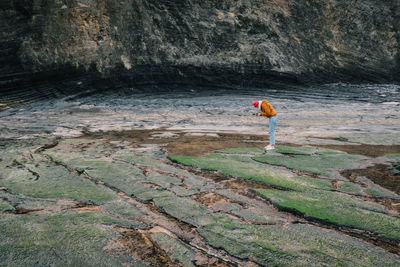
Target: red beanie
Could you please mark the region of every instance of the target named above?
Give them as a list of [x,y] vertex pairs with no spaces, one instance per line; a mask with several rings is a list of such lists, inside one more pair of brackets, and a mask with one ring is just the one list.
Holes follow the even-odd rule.
[[253,105],[256,109],[259,105],[259,101],[253,101]]

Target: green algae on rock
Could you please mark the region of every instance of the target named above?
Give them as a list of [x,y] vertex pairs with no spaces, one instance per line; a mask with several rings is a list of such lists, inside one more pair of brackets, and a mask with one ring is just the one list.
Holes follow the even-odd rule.
[[252,189],[261,196],[267,199],[280,208],[285,210],[296,211],[309,217],[339,225],[347,226],[365,230],[372,232],[389,239],[400,241],[400,222],[399,218],[392,216],[387,212],[376,206],[356,199],[350,196],[333,192],[323,192],[316,190],[310,190],[306,192],[291,192],[274,190],[256,189]]
[[394,154],[386,156],[388,158],[396,160],[400,160],[400,154]]
[[[189,266],[194,263],[195,253],[191,245],[195,240],[190,241],[182,237],[176,238],[172,233],[142,222],[144,218],[151,217],[144,207],[149,206],[153,213],[156,207],[158,213],[164,214],[170,223],[176,221],[181,225],[186,224],[188,233],[195,229],[210,247],[219,248],[238,259],[250,260],[261,265],[283,265],[294,266],[317,265],[339,265],[388,266],[399,263],[397,257],[378,247],[337,232],[314,226],[297,224],[296,217],[277,211],[274,207],[258,198],[254,198],[226,189],[227,184],[215,182],[178,167],[166,164],[160,155],[152,154],[151,149],[119,148],[98,141],[94,143],[86,140],[80,145],[79,139],[61,141],[60,145],[43,152],[58,163],[49,165],[64,168],[67,172],[93,184],[111,191],[116,197],[102,204],[90,212],[85,212],[85,209],[60,212],[51,214],[33,213],[25,220],[38,220],[35,225],[41,225],[47,220],[59,228],[52,227],[49,231],[63,231],[69,234],[69,225],[85,226],[90,225],[105,231],[104,236],[86,235],[93,242],[108,243],[118,236],[114,227],[126,227],[134,229],[152,229],[144,231],[151,236],[152,241],[163,249],[174,263]],[[170,156],[172,160],[258,182],[271,184],[278,188],[296,190],[300,192],[285,191],[308,197],[311,192],[330,193],[339,198],[339,193],[328,191],[335,190],[348,191],[352,193],[359,190],[358,186],[348,182],[338,183],[338,188],[334,188],[329,180],[294,176],[291,172],[254,161],[251,157],[261,155],[262,150],[258,149],[231,149],[226,153],[222,150],[208,156],[196,157]],[[89,252],[83,251],[82,255],[103,253],[101,257],[110,252],[110,264],[105,260],[104,266],[129,262],[133,265],[142,264],[139,260],[133,260],[120,251],[114,254],[111,247],[100,253],[92,244],[88,246]],[[365,203],[359,203],[352,198],[346,198],[341,205],[351,208],[355,207],[365,212],[389,216],[384,209]],[[203,203],[199,198],[211,192],[221,194],[222,202]],[[120,198],[117,192],[123,192],[131,196],[131,201],[126,201],[127,196]],[[60,215],[69,217],[65,225],[59,219]],[[134,198],[143,205],[140,209],[133,204]],[[78,242],[82,232],[78,230],[78,234],[72,242]],[[31,170],[41,174],[35,166],[27,165]],[[77,170],[81,175],[70,173],[67,169]],[[295,148],[280,152],[292,154]],[[6,249],[10,249],[13,244],[6,243]],[[35,242],[45,242],[36,236]],[[302,154],[315,153],[308,147],[309,151]],[[57,248],[59,244],[49,243]],[[333,202],[337,198],[331,197]],[[13,235],[7,234],[13,239]],[[63,255],[69,252],[63,251]]]
[[[285,189],[291,189],[296,191],[287,191],[259,189],[251,189],[257,193],[279,207],[297,213],[305,214],[307,217],[334,224],[366,230],[387,239],[400,240],[400,220],[377,205],[359,200],[344,193],[357,194],[362,195],[366,193],[374,196],[380,192],[376,187],[365,189],[355,183],[339,181],[333,186],[329,181],[322,179],[291,176],[270,168],[266,165],[262,166],[246,159],[253,158],[270,162],[274,160],[281,161],[295,169],[310,170],[316,157],[323,163],[314,169],[327,175],[331,175],[330,171],[336,168],[350,168],[358,165],[360,160],[365,159],[365,157],[349,155],[345,153],[333,150],[310,147],[294,147],[278,146],[277,151],[262,156],[254,157],[254,154],[259,153],[259,149],[235,149],[221,150],[209,155],[198,157],[169,155],[170,160],[208,170],[214,170],[229,175],[252,180]],[[281,154],[291,154],[290,158]],[[234,209],[229,212],[238,214]],[[291,160],[289,165],[285,160]],[[307,160],[307,166],[302,165]]]
[[144,175],[140,169],[127,163],[121,162],[117,162],[104,158],[97,159],[90,160],[80,159],[76,159],[65,162],[68,166],[77,170],[84,170],[87,175],[110,185],[128,194],[132,194],[133,190],[135,190],[135,184],[136,182],[144,179]]
[[383,191],[377,188],[368,188],[364,190],[366,191],[365,192],[374,197],[386,197],[393,198],[394,195],[397,199],[398,198],[397,195],[396,195],[389,193]]
[[65,167],[55,165],[51,162],[42,161],[33,166],[26,165],[25,167],[18,166],[14,167],[9,167],[4,174],[4,178],[0,180],[0,186],[8,187],[12,192],[38,198],[62,198],[83,201],[105,202],[116,198],[116,195],[110,190],[95,184],[84,178],[74,173],[69,172]]
[[233,158],[217,153],[200,157],[190,156],[169,155],[168,158],[173,161],[188,165],[202,168],[202,169],[218,171],[225,174],[266,184],[282,188],[297,190],[305,190],[309,188],[318,188],[328,190],[332,190],[331,184],[327,181],[322,179],[298,177],[281,174],[270,168],[258,165],[258,164],[248,162],[238,161]]
[[276,150],[272,152],[283,154],[296,155],[311,155],[317,153],[318,153],[319,149],[315,147],[309,146],[293,147],[295,146],[288,146],[278,145],[280,146],[276,146]]
[[0,212],[11,210],[14,208],[12,207],[14,206],[10,205],[10,203],[4,200],[0,199]]
[[212,246],[225,249],[228,253],[242,259],[251,259],[257,263],[262,265],[285,266],[318,266],[322,265],[333,266],[341,266],[345,265],[352,266],[390,266],[393,264],[399,264],[399,261],[383,250],[372,245],[338,233],[333,231],[328,231],[311,225],[293,224],[289,224],[284,227],[265,225],[244,224],[237,220],[224,215],[209,215],[202,219],[204,224],[197,230]]
[[[148,155],[136,155],[137,153],[138,152],[134,151],[126,149],[123,149],[113,154],[112,158],[115,160],[122,160],[130,163],[135,165],[139,165],[149,167],[154,167],[164,172],[170,173],[171,174],[175,174],[179,176],[182,176],[186,178],[194,178],[192,177],[194,176],[189,173],[179,169],[167,164],[154,159],[150,159]],[[201,186],[204,184],[200,181],[197,181],[197,184]]]
[[182,242],[176,238],[174,238],[167,234],[162,232],[155,232],[150,235],[156,243],[165,251],[174,263],[181,264],[186,267],[192,267],[197,266],[192,263],[195,261],[196,253],[186,245]]
[[215,152],[218,152],[226,154],[261,154],[263,153],[263,149],[261,148],[229,148],[225,149],[218,150]]
[[172,192],[165,191],[159,196],[152,192],[154,204],[159,208],[168,214],[184,222],[194,225],[198,225],[198,219],[206,214],[211,212],[211,210],[192,199],[187,197],[178,197]]
[[[129,163],[118,161],[113,161],[107,158],[101,158],[92,160],[76,159],[71,159],[65,162],[74,169],[81,169],[92,178],[105,183],[120,191],[133,196],[143,201],[153,201],[155,205],[169,214],[181,220],[189,223],[196,224],[195,218],[202,215],[207,211],[207,207],[200,205],[195,201],[188,198],[179,198],[172,192],[164,190],[172,185],[181,183],[181,180],[174,177],[164,176],[152,171],[147,178],[143,173],[142,170]],[[150,164],[149,159],[138,159],[140,162]],[[183,201],[186,205],[181,205]]]
[[181,179],[174,177],[162,175],[158,173],[154,172],[151,172],[147,177],[147,181],[157,184],[164,187],[170,187],[173,185],[178,185],[182,183]]
[[341,192],[346,192],[351,193],[360,194],[364,191],[363,190],[359,185],[349,182],[344,182],[339,184],[337,190]]
[[7,200],[8,205],[6,204],[4,208],[9,208],[2,211],[4,211],[19,214],[28,213],[33,211],[48,210],[58,210],[75,206],[79,205],[81,203],[85,203],[87,202],[82,202],[70,200],[60,199],[47,199],[35,198],[19,194],[10,194],[2,195],[0,192],[0,198],[3,198]]
[[120,200],[118,201],[110,202],[103,205],[102,204],[102,208],[113,214],[119,215],[128,218],[134,218],[139,217],[144,215],[140,210],[133,205],[129,203]]
[[[332,150],[315,148],[305,147],[296,147],[290,148],[277,146],[278,148],[276,152],[265,155],[252,157],[256,161],[273,165],[284,166],[293,169],[325,176],[328,177],[336,177],[334,170],[355,168],[360,166],[360,161],[367,158],[359,155],[351,155],[343,152]],[[289,157],[278,154],[293,154]],[[283,150],[283,153],[279,152]],[[290,153],[286,152],[290,150]]]
[[23,216],[3,214],[0,218],[0,234],[2,237],[0,240],[0,262],[5,263],[9,266],[36,266],[41,265],[68,266],[115,266],[130,262],[132,260],[125,256],[113,256],[111,257],[104,252],[107,243],[117,236],[117,231],[104,225],[123,224],[133,227],[132,223],[120,220],[96,213],[97,212],[78,213],[71,211],[63,211],[61,212],[48,215],[32,216]]

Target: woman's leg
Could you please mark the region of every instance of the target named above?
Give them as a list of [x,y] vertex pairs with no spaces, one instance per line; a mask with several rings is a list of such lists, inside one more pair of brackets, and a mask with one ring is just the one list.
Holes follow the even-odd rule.
[[269,118],[269,127],[270,143],[271,145],[275,145],[275,128],[276,124],[277,116],[272,116],[274,117]]

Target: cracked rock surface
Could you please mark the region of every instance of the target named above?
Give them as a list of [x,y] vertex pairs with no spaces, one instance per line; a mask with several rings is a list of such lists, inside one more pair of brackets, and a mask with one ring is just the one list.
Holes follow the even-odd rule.
[[[173,155],[168,150],[176,138],[164,133],[156,143],[149,134],[139,144],[131,141],[144,133],[137,130],[118,134],[96,133],[77,138],[53,140],[43,139],[11,141],[0,153],[0,235],[0,262],[17,266],[52,264],[58,266],[70,265],[133,266],[311,266],[333,265],[360,266],[399,266],[400,221],[397,207],[399,196],[383,186],[357,178],[348,179],[340,174],[339,170],[361,168],[373,159],[364,155],[352,155],[338,150],[306,146],[278,146],[276,152],[265,154],[253,143],[244,148],[229,148],[202,155]],[[398,161],[398,153],[383,155],[378,159],[389,164]],[[308,167],[307,160],[317,163],[312,168]]]

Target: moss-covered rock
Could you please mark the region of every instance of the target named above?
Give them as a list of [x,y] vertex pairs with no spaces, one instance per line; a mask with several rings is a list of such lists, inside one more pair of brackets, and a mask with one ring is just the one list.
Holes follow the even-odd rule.
[[255,163],[238,161],[228,156],[216,153],[200,157],[188,156],[170,155],[169,158],[174,161],[188,165],[199,167],[208,170],[215,170],[225,174],[266,184],[274,186],[296,190],[305,190],[308,188],[318,188],[328,190],[332,190],[332,186],[328,181],[320,179],[299,177],[292,176],[280,173],[266,166],[261,166]]
[[390,214],[377,206],[356,199],[350,196],[333,192],[323,192],[315,190],[304,192],[287,192],[275,190],[254,189],[259,195],[267,199],[280,208],[287,210],[293,210],[310,217],[336,224],[362,229],[372,232],[389,239],[400,241],[400,220],[396,217],[391,216]]
[[379,189],[379,188],[372,187],[370,188],[365,189],[365,192],[374,197],[381,197],[398,198],[398,196],[392,193],[387,190],[384,191]]
[[265,225],[244,224],[239,221],[224,215],[211,215],[203,218],[204,225],[197,230],[211,245],[218,248],[222,248],[232,255],[244,259],[250,259],[262,265],[283,266],[387,266],[399,264],[398,259],[389,254],[382,249],[377,248],[370,244],[345,236],[333,231],[326,231],[320,228],[314,226],[298,224],[289,224],[284,227]]
[[98,159],[96,160],[75,160],[68,162],[68,166],[78,170],[81,169],[85,171],[89,176],[106,183],[128,194],[132,194],[132,193],[135,188],[135,183],[145,179],[144,175],[140,169],[128,163],[121,162],[117,162],[106,159]]
[[154,172],[151,172],[147,177],[147,179],[146,180],[152,183],[158,184],[158,185],[169,188],[170,187],[173,185],[178,185],[182,183],[181,179],[175,177],[162,175],[158,173]]
[[[278,145],[274,151],[271,152],[276,153],[282,154],[297,155],[310,155],[318,153],[320,150],[319,148],[310,146],[298,146],[300,147],[292,146],[288,146]],[[322,150],[326,152],[330,150]]]
[[186,176],[185,173],[178,169],[154,159],[152,159],[147,156],[138,156],[136,151],[132,149],[122,149],[117,152],[111,157],[116,160],[121,160],[126,161],[132,164],[139,164],[144,166],[148,166],[155,167],[160,170],[162,171],[181,175]]
[[138,208],[131,204],[120,200],[118,201],[110,202],[102,206],[101,208],[106,210],[112,214],[114,214],[129,218],[136,218],[144,215]]
[[[105,245],[121,236],[114,230],[118,227],[139,228],[150,226],[141,221],[148,217],[143,207],[149,202],[167,216],[192,225],[210,246],[223,249],[233,256],[243,259],[249,259],[262,265],[299,266],[337,265],[387,266],[399,264],[398,258],[375,246],[333,231],[327,232],[320,227],[295,224],[295,217],[280,212],[270,205],[255,198],[236,193],[220,184],[161,161],[166,158],[153,149],[127,148],[110,144],[103,140],[73,139],[60,142],[58,146],[43,152],[52,159],[36,155],[20,158],[16,163],[11,156],[6,164],[0,161],[0,167],[3,171],[0,181],[10,192],[0,191],[0,200],[0,211],[14,206],[19,207],[43,208],[42,211],[22,216],[6,214],[0,218],[0,235],[7,238],[0,240],[0,261],[12,265],[44,265],[51,263],[60,266],[82,264],[108,266],[119,266],[124,264],[143,265],[140,261],[129,257],[123,252],[113,253],[110,245],[103,251]],[[254,157],[294,158],[298,156],[309,157],[348,157],[345,153],[311,147],[278,146],[276,151],[266,154],[259,148],[234,149],[222,150],[203,157],[170,156],[171,160],[272,186],[281,189],[290,189],[296,191],[260,190],[255,191],[278,206],[319,220],[372,231],[383,237],[397,240],[397,219],[380,207],[356,199],[338,191],[361,195],[364,189],[353,183],[340,181],[333,187],[329,179],[300,177],[287,170],[254,161]],[[174,263],[192,267],[196,254],[194,250],[166,231],[153,229],[149,233],[151,237],[167,254]],[[144,203],[140,209],[125,199],[118,196],[120,190]],[[81,208],[72,200],[95,201],[101,205],[90,208]],[[33,256],[28,255],[28,251],[39,254],[39,260],[34,262]],[[362,227],[354,221],[371,220]],[[20,231],[25,237],[17,237],[18,230],[23,226],[27,228]],[[209,199],[201,199],[204,193],[211,195]],[[79,172],[85,172],[91,179],[84,178]],[[79,173],[72,173],[66,168],[75,170]],[[27,258],[18,258],[14,255],[21,255]],[[53,250],[62,252],[54,255]],[[220,194],[217,198],[211,197]]]
[[0,240],[0,262],[8,266],[44,266],[48,265],[59,266],[118,266],[129,263],[132,259],[122,256],[111,256],[106,253],[104,249],[108,242],[117,237],[117,232],[109,227],[105,227],[105,225],[123,225],[131,227],[134,226],[130,222],[120,220],[101,214],[94,212],[78,213],[70,211],[65,211],[53,214],[37,216],[3,215],[0,218],[0,234],[2,237]]
[[387,156],[387,158],[393,159],[397,160],[395,159],[400,159],[400,154],[394,154]]
[[70,173],[67,169],[61,166],[56,166],[50,162],[44,163],[42,162],[32,170],[21,166],[10,167],[4,176],[0,181],[0,187],[2,186],[6,187],[15,193],[38,198],[47,198],[70,199],[84,201],[106,202],[117,198],[116,194],[110,190],[102,186],[93,183],[87,179],[74,173]]
[[192,263],[195,261],[196,253],[186,245],[178,239],[174,238],[167,234],[162,232],[155,232],[150,235],[156,243],[164,250],[171,259],[173,263],[179,264],[186,267],[192,267],[196,266]]
[[199,216],[200,218],[206,214],[211,213],[211,210],[205,206],[200,204],[194,200],[190,198],[177,197],[172,193],[167,193],[166,191],[165,196],[161,197],[155,198],[153,200],[156,206],[163,210],[170,215],[180,220],[188,223],[194,225],[198,225]]
[[363,192],[363,188],[360,188],[362,187],[358,185],[350,182],[344,182],[340,184],[339,185],[337,190],[341,192],[345,192],[357,194],[361,194]]
[[261,148],[229,148],[225,149],[217,150],[216,152],[227,154],[261,154],[265,151]]
[[4,200],[0,199],[0,212],[6,211],[8,210],[12,210],[13,208],[13,206],[8,202]]
[[[333,170],[343,168],[351,168],[359,164],[365,158],[333,150],[310,147],[292,147],[280,146],[276,151],[264,155],[254,156],[257,150],[243,149],[237,149],[221,150],[215,153],[199,157],[169,155],[170,159],[184,164],[199,167],[203,169],[214,170],[230,175],[284,188],[292,189],[296,191],[289,191],[254,189],[258,194],[269,200],[278,207],[297,213],[301,213],[308,217],[331,223],[369,231],[388,239],[400,240],[400,220],[378,206],[338,192],[357,194],[366,194],[377,195],[380,190],[365,189],[358,185],[350,182],[338,181],[334,188],[328,180],[313,178],[298,177],[252,162],[251,158],[269,163],[276,160],[281,165],[305,171],[312,171],[329,176]],[[252,214],[244,209],[236,209],[229,206],[220,205],[216,208],[235,214],[244,219],[261,219],[260,215]],[[287,156],[282,154],[292,154]]]
[[[259,162],[288,167],[289,168],[325,176],[328,177],[333,177],[337,176],[335,170],[356,168],[360,166],[361,160],[366,159],[366,157],[355,155],[351,155],[346,153],[333,150],[313,148],[305,147],[306,153],[301,149],[296,147],[290,149],[288,148],[280,149],[278,147],[277,151],[273,153],[260,156],[253,157],[253,159]],[[290,156],[286,156],[283,154],[294,154]],[[283,149],[283,153],[278,152]],[[291,151],[291,153],[287,153],[287,151]]]

